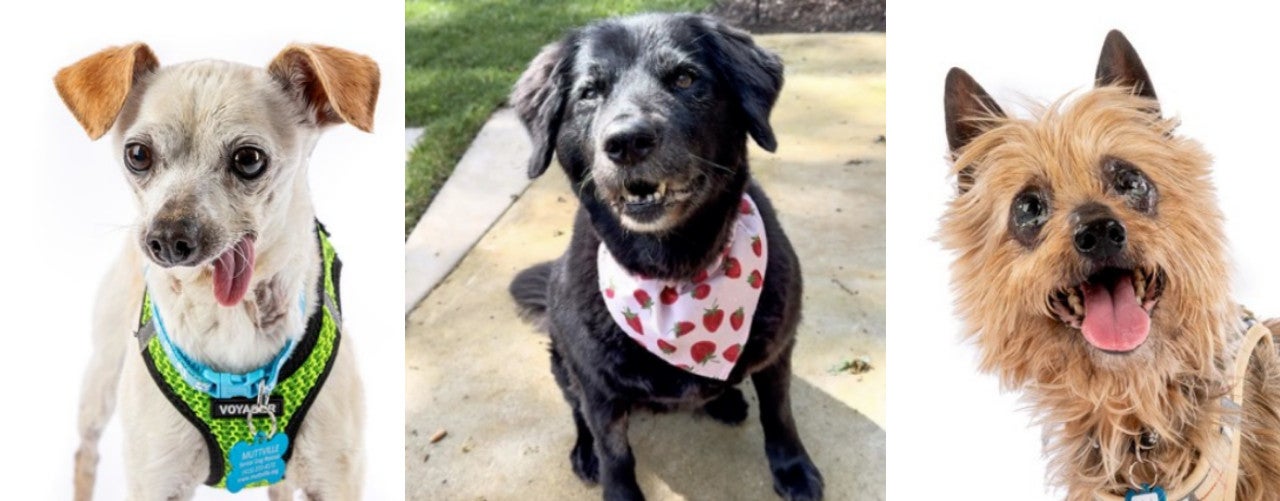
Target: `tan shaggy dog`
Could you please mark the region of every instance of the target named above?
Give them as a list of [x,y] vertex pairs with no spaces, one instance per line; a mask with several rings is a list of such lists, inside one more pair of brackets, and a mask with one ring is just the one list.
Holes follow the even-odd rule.
[[959,191],[942,218],[941,240],[955,256],[952,271],[957,305],[967,336],[977,342],[982,370],[999,375],[1005,388],[1022,391],[1042,427],[1053,483],[1064,488],[1073,501],[1123,495],[1146,484],[1174,491],[1198,481],[1194,497],[1223,495],[1235,470],[1230,455],[1232,432],[1243,429],[1237,499],[1276,499],[1280,494],[1280,421],[1275,404],[1280,393],[1280,365],[1274,349],[1258,348],[1248,366],[1242,415],[1227,397],[1237,380],[1232,370],[1244,338],[1246,313],[1231,300],[1223,225],[1209,178],[1210,159],[1197,142],[1175,134],[1176,119],[1162,117],[1151,82],[1134,49],[1119,32],[1111,32],[1104,43],[1095,86],[1069,102],[1065,98],[1036,111],[1030,119],[1009,117],[969,75],[957,68],[948,73],[945,94],[946,127]]

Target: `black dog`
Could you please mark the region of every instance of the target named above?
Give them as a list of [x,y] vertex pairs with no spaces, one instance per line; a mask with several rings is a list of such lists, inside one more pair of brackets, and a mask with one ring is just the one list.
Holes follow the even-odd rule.
[[[552,371],[573,410],[578,437],[570,457],[574,472],[586,482],[603,484],[605,499],[642,499],[627,435],[628,415],[634,409],[666,410],[698,405],[718,421],[736,424],[746,419],[747,405],[736,385],[750,375],[758,393],[766,447],[777,493],[788,499],[821,499],[824,482],[798,437],[789,401],[790,357],[800,316],[802,284],[798,261],[763,191],[749,178],[746,135],[771,152],[777,145],[767,118],[782,86],[782,61],[754,44],[749,35],[701,15],[646,15],[599,22],[578,30],[542,50],[518,81],[511,99],[535,144],[528,175],[541,176],[556,153],[581,200],[569,249],[559,260],[523,270],[510,285],[511,294],[527,315],[547,326],[551,336]],[[747,340],[726,381],[704,377],[671,365],[628,337],[606,308],[598,283],[597,256],[602,241],[621,266],[636,276],[688,281],[717,260],[730,237],[744,191],[755,201],[767,234],[767,269]]]

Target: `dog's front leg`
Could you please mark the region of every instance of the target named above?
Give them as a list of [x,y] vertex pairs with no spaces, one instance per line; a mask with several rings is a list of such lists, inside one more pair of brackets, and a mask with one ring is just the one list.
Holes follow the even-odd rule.
[[206,479],[209,473],[209,453],[200,434],[167,399],[151,379],[141,356],[126,357],[119,388],[124,441],[124,458],[127,486],[127,499],[131,501],[166,501],[191,499],[197,486]]
[[820,500],[823,494],[823,480],[819,471],[812,462],[800,439],[794,423],[790,400],[790,387],[791,379],[789,348],[773,365],[751,376],[757,392],[760,405],[760,418],[765,437],[765,448],[774,479],[774,490],[786,500]]
[[[140,447],[132,447],[126,444],[126,466],[129,470],[127,477],[128,491],[126,499],[130,501],[183,501],[192,499],[199,481],[185,468],[174,468],[174,466],[189,464],[188,454],[180,454],[181,458],[174,458],[173,464],[167,463],[161,447],[154,444],[147,444]],[[126,440],[130,436],[126,432]]]
[[75,500],[87,501],[93,498],[99,454],[98,444],[100,437],[116,408],[117,391],[126,353],[133,339],[129,334],[134,329],[143,291],[142,276],[137,254],[130,241],[110,272],[99,285],[93,317],[92,331],[93,347],[89,364],[84,373],[80,400],[78,426],[81,441],[75,456]]
[[643,500],[644,498],[635,478],[635,462],[629,443],[628,432],[630,405],[620,401],[607,399],[599,395],[588,395],[582,403],[582,412],[587,424],[595,438],[595,450],[599,465],[601,484],[604,490],[603,499],[610,501]]

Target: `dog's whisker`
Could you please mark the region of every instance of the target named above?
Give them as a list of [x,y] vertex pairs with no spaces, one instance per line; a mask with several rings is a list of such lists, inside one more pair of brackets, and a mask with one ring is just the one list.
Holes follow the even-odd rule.
[[141,227],[141,225],[137,223],[131,223],[127,224],[106,224],[100,225],[102,229],[95,236],[100,237],[104,237],[122,232],[137,232]]
[[698,156],[689,152],[688,156],[696,161],[700,164],[706,165],[729,174],[733,174],[734,172],[732,168],[719,164],[707,159]]
[[587,177],[577,184],[576,189],[576,193],[580,198],[585,194],[589,185],[591,185],[592,181],[590,177]]

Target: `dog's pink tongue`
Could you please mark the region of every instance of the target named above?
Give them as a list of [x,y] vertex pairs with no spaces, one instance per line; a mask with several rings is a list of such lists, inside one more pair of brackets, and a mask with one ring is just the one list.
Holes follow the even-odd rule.
[[1136,349],[1147,339],[1150,326],[1150,318],[1136,298],[1130,277],[1126,276],[1119,279],[1110,291],[1104,285],[1086,284],[1082,287],[1085,297],[1085,316],[1081,329],[1087,341],[1099,349],[1116,352],[1126,352]]
[[254,246],[254,239],[250,236],[244,236],[237,244],[220,256],[214,262],[214,293],[217,300],[221,305],[229,307],[238,304],[246,294],[253,271],[255,259]]

